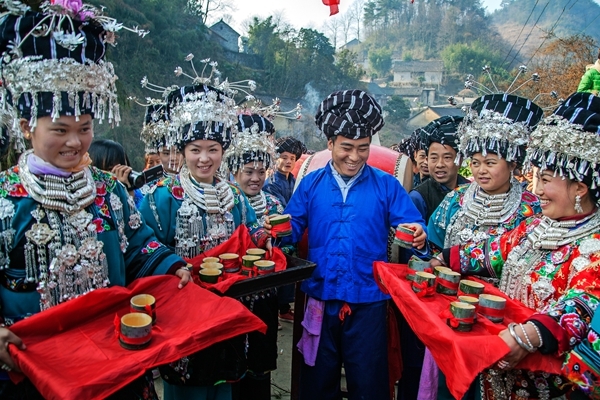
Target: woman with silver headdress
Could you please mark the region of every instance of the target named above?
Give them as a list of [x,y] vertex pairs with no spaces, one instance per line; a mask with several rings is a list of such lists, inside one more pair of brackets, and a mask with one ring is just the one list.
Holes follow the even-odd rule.
[[[513,177],[514,169],[520,167],[525,159],[526,147],[531,130],[540,120],[543,115],[543,110],[527,99],[512,95],[495,94],[483,96],[474,101],[457,131],[458,141],[458,153],[455,162],[459,163],[463,159],[470,158],[474,180],[471,184],[460,187],[448,194],[429,220],[428,229],[430,241],[438,250],[471,240],[479,240],[500,235],[516,227],[526,218],[540,212],[539,202],[536,196],[522,188],[521,184]],[[420,388],[422,399],[429,398],[424,394],[435,386],[437,367],[432,368],[433,359],[428,351],[425,358],[424,367]],[[438,390],[438,398],[451,397],[445,384],[445,377],[440,374],[440,384]],[[439,265],[439,260],[434,259],[431,265]]]
[[513,175],[513,171],[521,166],[525,158],[527,142],[531,131],[543,116],[543,110],[527,99],[512,95],[494,94],[482,96],[473,102],[457,133],[459,139],[457,163],[462,159],[470,158],[474,181],[470,185],[462,186],[448,194],[429,220],[428,229],[430,241],[440,250],[470,240],[479,240],[492,236],[496,236],[514,228],[523,220],[539,212],[539,201],[532,193],[525,191]]
[[[4,399],[37,399],[42,397],[28,380],[14,385],[5,373],[17,367],[8,352],[9,342],[21,347],[21,340],[9,331],[11,324],[97,289],[110,286],[124,286],[139,277],[169,273],[180,276],[180,288],[192,278],[184,260],[156,240],[154,233],[144,222],[124,188],[112,175],[93,168],[87,152],[94,135],[93,119],[101,120],[107,117],[110,123],[118,122],[119,116],[113,65],[103,60],[107,42],[114,40],[114,32],[108,31],[108,25],[115,27],[117,22],[90,6],[81,7],[81,3],[57,1],[50,6],[45,4],[42,12],[35,12],[16,1],[2,3],[10,9],[3,17],[0,27],[0,50],[2,54],[2,86],[7,106],[16,109],[14,132],[16,142],[30,141],[31,149],[24,152],[17,166],[0,173],[0,237],[0,307],[0,397]],[[130,385],[116,395],[120,398],[157,398],[151,379],[136,382],[136,388]]]
[[[262,190],[266,179],[266,171],[272,166],[275,159],[275,151],[272,137],[275,132],[273,124],[263,116],[255,114],[248,115],[242,114],[238,116],[237,133],[232,144],[225,152],[223,159],[223,163],[233,175],[236,184],[248,198],[250,206],[254,211],[261,226],[263,225],[266,216],[283,213],[283,207],[276,197]],[[248,373],[239,383],[233,386],[238,399],[267,400],[271,399],[271,372],[277,368],[277,350],[278,306],[277,291],[273,288],[256,294],[249,299],[239,299],[268,326],[266,334],[255,332],[248,334],[248,346],[247,351]]]
[[590,325],[594,312],[600,303],[600,213],[598,209],[600,202],[600,160],[597,150],[600,146],[599,130],[600,122],[600,98],[588,94],[576,93],[540,124],[531,136],[526,160],[539,168],[539,183],[535,192],[540,198],[542,214],[527,218],[519,226],[503,235],[457,245],[444,250],[443,257],[452,269],[466,275],[474,274],[500,278],[499,288],[510,298],[518,300],[536,312],[533,316],[519,324],[512,323],[500,335],[511,351],[496,366],[482,373],[482,393],[485,398],[496,399],[519,398],[538,398],[547,399],[577,394],[576,387],[589,395],[599,396],[600,384],[598,377],[588,372],[600,369],[600,364],[593,365],[583,374],[583,363],[572,369],[563,369],[563,376],[514,369],[523,358],[534,352],[554,355],[569,361],[574,355],[573,348],[587,338],[596,349],[599,345],[597,333],[591,334]]
[[[235,100],[219,89],[203,84],[182,87],[171,92],[167,99],[167,111],[169,123],[167,142],[175,144],[184,155],[184,163],[178,175],[172,178],[166,178],[151,189],[140,206],[140,210],[146,221],[155,231],[158,238],[164,243],[175,248],[177,254],[187,259],[192,258],[228,240],[239,225],[246,225],[255,244],[260,247],[266,247],[266,236],[257,221],[256,214],[239,188],[230,183],[219,174],[224,152],[230,145],[238,122]],[[165,399],[231,399],[231,386],[228,382],[240,379],[246,371],[246,364],[243,340],[229,340],[171,364],[160,368],[165,384]]]

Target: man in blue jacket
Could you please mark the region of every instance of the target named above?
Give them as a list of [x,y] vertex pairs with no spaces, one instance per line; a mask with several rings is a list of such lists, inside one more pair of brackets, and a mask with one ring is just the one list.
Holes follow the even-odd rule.
[[[292,241],[298,242],[308,227],[308,259],[318,264],[311,278],[303,282],[302,289],[316,306],[308,309],[322,309],[322,324],[318,343],[311,339],[302,350],[306,360],[301,372],[300,399],[340,399],[341,364],[344,364],[350,398],[385,400],[390,398],[389,388],[386,321],[388,295],[380,291],[373,276],[373,261],[387,261],[387,246],[390,229],[402,224],[414,230],[414,247],[423,248],[426,239],[425,222],[395,177],[365,164],[369,156],[371,137],[384,125],[380,106],[368,93],[358,90],[334,92],[322,102],[315,118],[317,124],[328,139],[328,147],[332,154],[332,160],[328,165],[304,177],[285,209],[292,217]],[[312,323],[321,319],[313,315]]]

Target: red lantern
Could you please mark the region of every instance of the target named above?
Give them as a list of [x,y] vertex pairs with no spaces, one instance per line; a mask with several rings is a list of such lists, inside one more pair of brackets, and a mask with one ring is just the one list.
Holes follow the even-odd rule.
[[329,6],[330,8],[330,16],[332,16],[338,13],[339,13],[339,8],[340,0],[322,0],[324,5]]

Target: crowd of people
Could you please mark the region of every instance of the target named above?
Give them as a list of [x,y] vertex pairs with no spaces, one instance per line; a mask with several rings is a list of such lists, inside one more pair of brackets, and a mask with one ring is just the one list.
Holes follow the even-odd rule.
[[[146,104],[146,118],[141,125],[141,137],[146,147],[145,170],[163,169],[155,179],[138,184],[124,148],[114,141],[94,138],[94,119],[116,123],[120,119],[112,64],[104,60],[106,44],[114,42],[117,23],[94,9],[59,0],[36,12],[14,2],[0,23],[0,51],[2,55],[2,143],[21,151],[18,163],[0,174],[0,399],[37,399],[43,397],[29,379],[13,382],[7,373],[20,371],[10,352],[9,344],[27,352],[25,343],[10,330],[12,324],[101,287],[122,286],[151,275],[176,275],[179,289],[192,282],[189,260],[229,240],[239,226],[246,226],[254,246],[271,252],[273,244],[292,255],[307,232],[307,259],[316,263],[315,272],[300,286],[307,297],[303,336],[297,344],[304,359],[300,374],[300,399],[340,399],[343,366],[349,399],[393,399],[395,383],[389,372],[389,327],[393,304],[373,277],[373,261],[388,261],[390,233],[399,227],[413,231],[412,248],[405,249],[400,260],[414,256],[430,262],[431,267],[443,265],[465,276],[477,275],[535,312],[530,318],[510,325],[498,335],[511,351],[474,380],[465,398],[516,399],[600,398],[600,329],[596,312],[600,299],[600,106],[593,69],[588,74],[591,85],[570,96],[548,116],[531,100],[508,93],[487,94],[474,101],[464,115],[442,117],[419,129],[396,147],[414,162],[414,188],[407,193],[395,177],[368,164],[372,137],[385,125],[381,106],[364,90],[347,90],[331,93],[317,108],[314,122],[326,138],[332,161],[296,182],[293,169],[307,147],[292,137],[275,138],[274,107],[239,108],[233,96],[246,86],[197,75],[189,86],[161,88],[162,96]],[[164,381],[164,399],[270,399],[271,372],[277,368],[277,332],[281,321],[294,322],[292,288],[280,286],[239,300],[268,326],[265,334],[255,332],[223,341],[154,370]],[[444,376],[414,329],[400,314],[398,324],[403,362],[402,378],[397,384],[398,399],[452,398]],[[112,399],[157,399],[152,370],[113,394]],[[562,360],[562,375],[519,369],[519,362],[535,352]],[[285,214],[291,216],[291,235],[273,241],[270,216]],[[530,167],[538,181],[532,186],[517,179]],[[459,168],[467,161],[473,180],[460,175]]]

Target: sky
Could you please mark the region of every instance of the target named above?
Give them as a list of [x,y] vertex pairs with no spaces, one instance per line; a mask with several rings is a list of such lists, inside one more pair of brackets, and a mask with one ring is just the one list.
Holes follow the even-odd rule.
[[[322,3],[322,0],[232,0],[237,10],[231,13],[232,17],[231,24],[238,32],[245,34],[246,30],[244,26],[244,21],[250,20],[252,16],[267,17],[272,14],[276,16],[283,12],[284,20],[297,28],[304,27],[320,29],[329,17],[329,8]],[[487,8],[489,12],[493,11],[500,6],[501,0],[483,0],[482,3]],[[354,0],[340,0],[340,13],[346,12]]]

